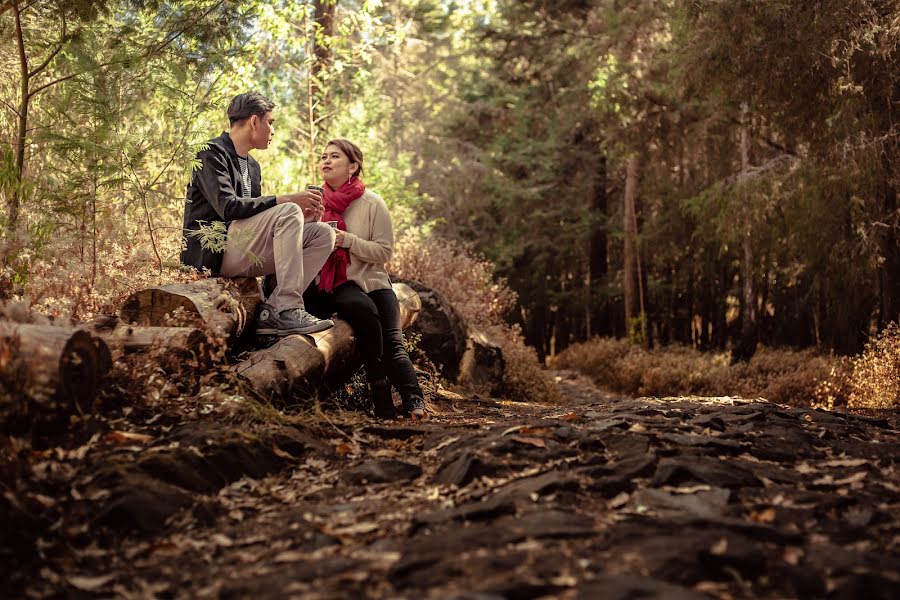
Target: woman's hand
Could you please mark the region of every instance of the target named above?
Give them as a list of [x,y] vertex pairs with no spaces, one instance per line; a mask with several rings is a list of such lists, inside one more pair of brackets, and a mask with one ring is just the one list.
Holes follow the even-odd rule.
[[343,247],[342,245],[344,240],[344,236],[345,232],[339,228],[335,230],[336,235],[335,248]]

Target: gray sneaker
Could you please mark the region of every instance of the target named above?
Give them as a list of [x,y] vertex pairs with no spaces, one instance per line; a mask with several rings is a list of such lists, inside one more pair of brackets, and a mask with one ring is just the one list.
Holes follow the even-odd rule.
[[299,308],[282,310],[279,314],[275,312],[270,305],[263,303],[260,308],[260,312],[257,322],[257,335],[277,335],[282,336],[292,334],[310,334],[332,328],[334,324],[330,319],[318,319],[304,310]]

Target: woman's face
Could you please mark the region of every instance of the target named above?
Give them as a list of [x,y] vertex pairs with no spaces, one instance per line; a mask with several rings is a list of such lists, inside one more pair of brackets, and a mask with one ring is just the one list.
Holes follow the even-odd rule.
[[337,146],[333,145],[327,146],[320,159],[320,170],[324,179],[332,188],[336,189],[348,181],[358,168],[358,164],[349,160],[348,156],[341,151]]

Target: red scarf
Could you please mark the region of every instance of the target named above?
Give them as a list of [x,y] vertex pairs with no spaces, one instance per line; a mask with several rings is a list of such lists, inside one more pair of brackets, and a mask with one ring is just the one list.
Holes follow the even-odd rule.
[[[365,184],[357,177],[353,177],[335,191],[328,183],[323,183],[324,193],[324,204],[325,208],[323,221],[337,221],[338,229],[346,231],[346,224],[342,215],[349,205],[363,194],[365,190]],[[348,248],[335,247],[320,272],[319,288],[326,292],[332,292],[338,286],[347,281],[347,268],[350,263],[350,256]]]

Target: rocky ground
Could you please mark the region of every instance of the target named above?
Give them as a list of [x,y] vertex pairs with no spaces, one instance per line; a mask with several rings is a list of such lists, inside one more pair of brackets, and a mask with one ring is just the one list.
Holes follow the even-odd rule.
[[[435,416],[426,424],[380,423],[358,414],[320,412],[306,424],[275,425],[252,431],[210,419],[184,420],[150,417],[137,428],[133,416],[83,432],[84,444],[30,453],[27,490],[5,486],[0,561],[8,567],[9,592],[30,597],[215,598],[609,598],[895,598],[900,596],[900,436],[895,415],[857,416],[730,398],[627,399],[607,394],[568,372],[556,374],[569,404],[544,406],[442,393],[431,401]],[[14,447],[6,455],[26,460]]]

